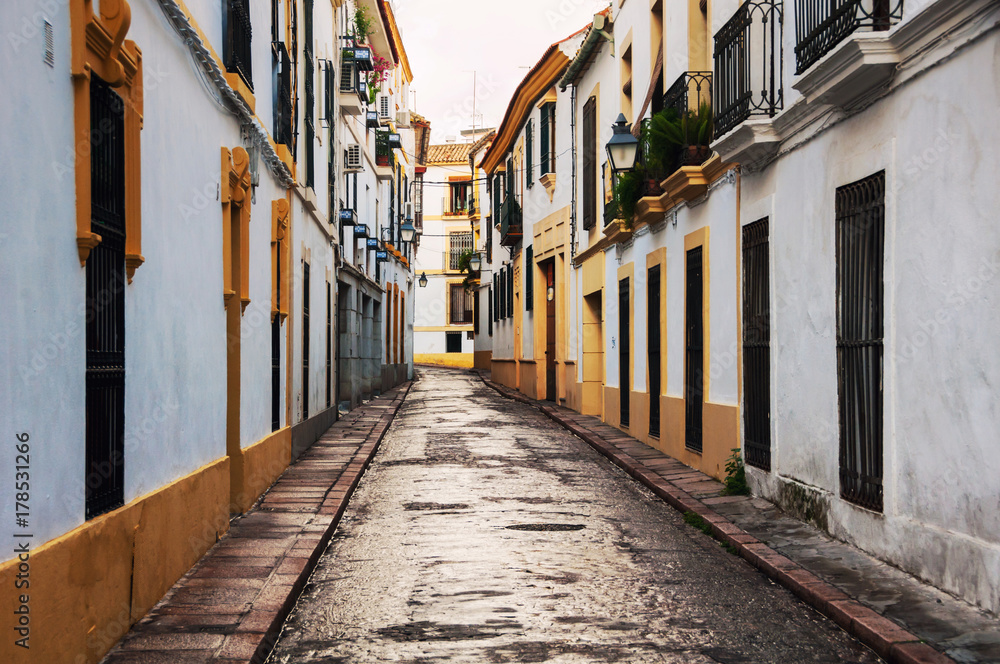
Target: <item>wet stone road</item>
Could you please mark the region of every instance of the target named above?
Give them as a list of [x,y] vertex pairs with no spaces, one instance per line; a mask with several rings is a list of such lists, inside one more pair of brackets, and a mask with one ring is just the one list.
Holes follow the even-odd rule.
[[467,372],[422,369],[339,528],[283,630],[269,663],[414,662],[617,662],[739,663],[879,662],[878,656],[702,533],[685,524],[678,513],[605,461],[590,447],[530,407],[504,399]]

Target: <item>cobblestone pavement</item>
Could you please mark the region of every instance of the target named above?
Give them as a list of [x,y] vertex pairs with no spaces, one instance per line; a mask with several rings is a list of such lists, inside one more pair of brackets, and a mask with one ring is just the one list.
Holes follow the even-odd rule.
[[733,663],[878,662],[877,655],[707,536],[685,524],[677,512],[626,476],[583,442],[533,408],[501,398],[474,375],[424,368],[397,416],[285,627],[269,662],[277,664],[308,662],[626,662]]

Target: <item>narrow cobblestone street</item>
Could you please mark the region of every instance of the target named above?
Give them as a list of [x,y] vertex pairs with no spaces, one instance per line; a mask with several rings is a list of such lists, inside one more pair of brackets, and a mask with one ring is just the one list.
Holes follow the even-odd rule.
[[681,515],[618,470],[584,443],[528,406],[504,400],[472,374],[423,368],[285,627],[269,662],[403,662],[876,662],[879,658],[849,635],[682,520]]

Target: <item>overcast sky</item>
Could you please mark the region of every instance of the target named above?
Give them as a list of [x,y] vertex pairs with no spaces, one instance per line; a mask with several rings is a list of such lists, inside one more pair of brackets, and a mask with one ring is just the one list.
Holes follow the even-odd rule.
[[561,40],[589,24],[594,13],[609,5],[608,0],[502,0],[498,3],[481,0],[394,0],[397,21],[414,76],[411,90],[415,91],[415,110],[432,122],[432,143],[443,143],[447,136],[458,136],[461,129],[471,129],[473,122],[473,70],[476,77],[476,126],[496,127],[502,119],[514,89],[551,44]]

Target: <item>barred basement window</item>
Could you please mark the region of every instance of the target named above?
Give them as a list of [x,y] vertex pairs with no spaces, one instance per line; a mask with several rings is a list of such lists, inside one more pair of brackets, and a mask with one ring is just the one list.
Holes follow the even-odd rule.
[[446,353],[462,353],[462,336],[461,332],[446,332]]
[[91,232],[101,235],[102,241],[92,249],[86,263],[86,423],[85,428],[86,450],[85,467],[86,519],[92,518],[123,505],[124,490],[125,354],[125,208],[124,103],[117,93],[96,75],[92,75],[90,85],[91,136],[100,138],[91,141]]
[[876,511],[883,510],[883,409],[884,263],[884,220],[885,172],[880,173],[836,190],[837,344],[840,435],[840,470],[841,496],[846,500]]

